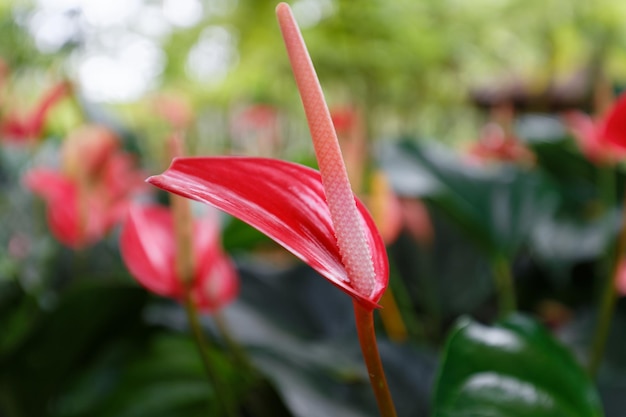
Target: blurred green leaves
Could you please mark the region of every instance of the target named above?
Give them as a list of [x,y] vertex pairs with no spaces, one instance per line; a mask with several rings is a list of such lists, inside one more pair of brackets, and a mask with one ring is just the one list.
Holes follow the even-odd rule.
[[395,154],[408,159],[406,167],[409,172],[403,172],[391,161],[386,165],[392,182],[400,182],[408,176],[420,176],[419,182],[426,184],[413,192],[411,197],[421,198],[430,202],[447,215],[490,256],[500,256],[512,257],[528,239],[534,226],[552,215],[558,203],[558,195],[554,186],[548,178],[535,171],[531,171],[512,165],[501,165],[489,167],[479,167],[470,165],[448,151],[433,145],[420,145],[406,141],[399,144]]

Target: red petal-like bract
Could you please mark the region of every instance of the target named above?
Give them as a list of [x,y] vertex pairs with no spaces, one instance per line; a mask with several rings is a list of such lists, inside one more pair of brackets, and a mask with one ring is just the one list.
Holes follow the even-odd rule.
[[149,178],[148,182],[158,187],[176,194],[212,205],[253,226],[277,242],[305,262],[338,287],[368,308],[378,308],[377,304],[388,283],[388,263],[385,246],[372,218],[363,204],[355,198],[360,216],[364,224],[374,266],[376,278],[375,288],[369,296],[361,295],[353,288],[341,259],[319,172],[304,166],[276,159],[245,157],[176,158],[170,168],[161,175]]
[[14,114],[9,114],[0,125],[0,134],[10,140],[18,142],[39,137],[43,129],[46,117],[54,105],[70,92],[71,87],[67,82],[63,81],[54,86],[42,96],[36,106],[27,116],[20,118]]
[[107,183],[80,191],[77,181],[57,171],[44,168],[35,168],[26,173],[23,184],[46,202],[47,218],[48,224],[52,234],[59,242],[73,249],[83,248],[100,240],[121,220],[125,217],[133,187],[137,188],[138,171],[118,170],[116,174],[125,176],[124,189],[120,190]]
[[599,130],[598,125],[589,115],[579,111],[570,111],[564,115],[564,120],[571,130],[583,155],[592,162],[596,164],[604,164],[609,165],[614,164],[617,159],[616,148],[613,144],[603,139]]
[[602,139],[607,141],[623,149],[626,149],[626,93],[621,95],[609,111],[601,126],[601,130],[600,134]]
[[[132,207],[122,229],[120,240],[120,247],[123,259],[130,272],[142,286],[159,295],[174,298],[180,300],[184,298],[184,289],[182,279],[178,276],[176,268],[176,245],[172,212],[168,208],[157,206],[137,206]],[[239,289],[239,281],[232,262],[222,251],[219,245],[217,226],[214,219],[208,217],[194,222],[193,246],[194,274],[191,286],[191,296],[198,308],[205,311],[213,311],[222,307],[235,298]]]
[[81,230],[77,196],[78,190],[73,182],[59,173],[55,171],[47,169],[33,169],[26,174],[24,178],[24,184],[28,188],[35,194],[41,197],[47,203],[47,219],[51,232],[58,241],[71,248],[80,248],[83,242]]

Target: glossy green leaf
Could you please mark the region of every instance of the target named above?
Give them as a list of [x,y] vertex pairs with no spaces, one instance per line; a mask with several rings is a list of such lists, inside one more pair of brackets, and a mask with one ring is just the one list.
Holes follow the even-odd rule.
[[557,342],[540,324],[525,316],[514,315],[491,327],[483,325],[466,318],[461,319],[449,336],[435,389],[433,417],[597,417],[603,415],[598,396],[590,380],[569,351]]

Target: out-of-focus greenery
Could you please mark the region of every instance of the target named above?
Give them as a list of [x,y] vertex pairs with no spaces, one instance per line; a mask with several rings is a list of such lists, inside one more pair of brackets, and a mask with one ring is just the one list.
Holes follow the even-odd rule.
[[[515,87],[542,100],[554,85],[571,85],[579,105],[590,109],[599,81],[608,80],[612,86],[626,85],[626,3],[622,1],[456,0],[299,0],[291,2],[331,106],[354,106],[364,117],[364,140],[385,142],[369,147],[371,160],[385,173],[404,210],[400,216],[410,217],[419,206],[423,230],[415,234],[408,220],[388,248],[392,288],[408,332],[401,341],[377,321],[382,356],[400,415],[467,416],[454,398],[457,393],[480,412],[493,401],[526,417],[543,404],[539,395],[517,408],[527,392],[558,399],[546,413],[563,413],[580,399],[580,416],[600,416],[599,398],[608,417],[621,417],[626,370],[624,351],[625,304],[619,302],[605,359],[595,382],[584,374],[602,282],[606,279],[618,232],[624,177],[621,165],[598,166],[586,158],[558,117],[511,117],[509,129],[533,160],[471,165],[449,145],[476,140],[488,115],[475,103],[477,90],[506,96]],[[77,6],[65,9],[43,1],[0,1],[0,56],[9,72],[0,87],[0,120],[15,110],[28,110],[46,86],[68,77],[76,89],[51,112],[40,141],[23,146],[2,143],[0,155],[0,243],[10,249],[0,254],[0,415],[77,416],[205,415],[216,396],[206,382],[180,305],[149,294],[133,281],[120,258],[116,229],[96,245],[77,252],[63,247],[50,236],[42,203],[20,184],[25,170],[57,160],[59,145],[75,126],[95,122],[113,129],[150,175],[170,163],[163,144],[175,124],[154,105],[170,93],[175,99],[174,112],[184,120],[190,154],[261,153],[311,163],[312,155],[300,103],[274,14],[275,0],[170,1],[170,8],[201,4],[201,18],[188,27],[165,19],[166,1],[126,0],[133,17],[96,25]],[[241,414],[248,417],[255,391],[271,415],[320,416],[372,416],[377,413],[356,340],[351,301],[305,266],[298,264],[257,231],[229,218],[222,229],[224,249],[234,257],[242,282],[241,296],[224,314],[233,334],[258,368],[253,377],[236,368],[213,319],[204,316],[201,326],[214,343],[210,351],[219,371],[240,389]],[[157,56],[144,78],[156,77],[141,93],[123,100],[98,100],[81,64],[91,57],[122,50],[130,37],[149,46],[134,51],[146,59]],[[234,132],[237,117],[253,105],[264,105],[277,120],[278,148],[263,149],[255,134]],[[497,321],[497,285],[492,278],[508,262],[520,315]],[[62,42],[43,43],[43,9],[71,27]],[[114,87],[129,80],[106,70],[99,82]],[[157,14],[158,31],[146,29],[143,17]],[[485,381],[477,395],[464,389]],[[362,171],[365,183],[374,166]]]
[[[558,0],[550,1],[492,0],[464,1],[406,0],[355,2],[348,0],[299,0],[292,3],[297,16],[304,25],[303,33],[331,104],[353,104],[363,108],[374,136],[410,133],[437,137],[446,140],[470,140],[468,129],[474,125],[478,117],[467,97],[470,89],[519,81],[528,82],[528,89],[539,92],[551,82],[580,75],[593,78],[600,71],[618,83],[626,82],[626,6],[619,0],[580,1]],[[173,26],[167,34],[151,37],[164,52],[165,62],[159,81],[163,88],[182,89],[195,103],[226,108],[242,102],[264,102],[291,106],[298,101],[274,16],[275,1],[241,0],[224,0],[217,2],[202,1],[204,13],[200,21],[188,28]],[[50,61],[35,53],[31,44],[21,35],[42,3],[5,2],[1,10],[2,57],[12,66],[36,63],[48,65]],[[202,39],[215,33],[224,42],[229,69],[225,76],[214,80],[189,77],[189,55]],[[110,27],[90,27],[78,11],[72,18],[79,28],[61,49],[63,58],[99,33],[106,42],[116,42],[113,33],[107,39],[107,31],[128,31],[144,35],[135,20]],[[136,16],[146,13],[153,2],[139,1]]]

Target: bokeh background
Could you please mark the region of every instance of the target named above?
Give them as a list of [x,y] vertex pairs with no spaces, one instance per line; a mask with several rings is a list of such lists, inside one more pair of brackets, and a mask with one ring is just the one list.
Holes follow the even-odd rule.
[[[616,304],[605,354],[592,381],[607,416],[622,417],[626,399],[626,279],[613,273],[622,218],[624,172],[618,151],[598,143],[575,122],[584,114],[601,120],[626,84],[626,3],[621,0],[572,1],[568,0],[394,0],[359,2],[347,0],[296,0],[291,2],[325,92],[355,190],[370,207],[388,244],[394,300],[377,319],[382,354],[401,416],[425,416],[432,412],[434,386],[448,334],[462,316],[490,324],[499,316],[497,276],[511,276],[519,311],[544,325],[582,367],[587,363],[606,280],[614,280]],[[0,5],[0,255],[0,416],[204,416],[211,396],[180,304],[149,293],[136,283],[120,257],[118,223],[87,243],[68,244],[51,232],[46,197],[25,183],[26,174],[41,166],[68,171],[63,155],[71,137],[88,136],[95,125],[113,135],[144,177],[162,172],[170,162],[166,138],[183,131],[187,155],[262,155],[316,165],[309,133],[274,13],[275,0],[1,0]],[[202,317],[202,326],[213,343],[211,351],[222,372],[237,385],[240,372],[231,364],[220,329],[224,321],[262,374],[263,383],[253,389],[269,404],[269,415],[319,416],[370,416],[376,412],[355,336],[351,300],[264,236],[238,221],[220,214],[221,243],[236,265],[242,292],[217,321],[210,313]],[[151,188],[137,200],[167,203],[167,196]],[[124,183],[126,170],[111,173]],[[198,217],[207,210],[194,204]]]

